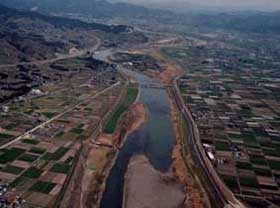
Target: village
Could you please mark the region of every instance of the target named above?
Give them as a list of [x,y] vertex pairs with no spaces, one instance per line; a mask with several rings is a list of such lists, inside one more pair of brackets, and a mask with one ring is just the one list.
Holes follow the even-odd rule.
[[[277,94],[280,88],[280,80],[268,74],[264,73],[261,77],[258,73],[250,72],[246,69],[238,71],[238,76],[236,76],[236,72],[223,70],[212,66],[205,66],[205,68],[200,70],[191,70],[187,75],[180,78],[178,82],[185,104],[190,110],[199,130],[201,142],[208,156],[219,175],[230,189],[239,197],[248,196],[252,198],[253,203],[259,203],[263,205],[268,205],[272,202],[278,205],[280,198],[280,157],[279,153],[280,147],[280,116],[279,118],[280,109],[279,100],[277,100]],[[261,200],[262,196],[265,200]]]

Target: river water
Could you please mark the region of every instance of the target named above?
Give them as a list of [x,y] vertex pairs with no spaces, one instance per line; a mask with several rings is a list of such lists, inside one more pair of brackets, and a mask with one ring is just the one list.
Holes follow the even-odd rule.
[[128,136],[127,139],[119,153],[115,164],[114,165],[106,182],[106,188],[101,203],[102,208],[122,208],[124,178],[130,158],[136,154],[145,154],[155,169],[165,173],[168,170],[172,161],[172,151],[175,139],[171,121],[169,105],[168,100],[168,96],[165,89],[146,88],[146,86],[155,85],[160,86],[161,84],[157,81],[145,75],[133,72],[125,71],[128,73],[133,74],[141,85],[140,102],[144,103],[149,113],[149,120],[140,128]]
[[[136,154],[143,154],[147,157],[154,168],[159,171],[164,172],[168,171],[172,161],[172,151],[175,140],[175,138],[171,121],[170,111],[167,93],[165,89],[157,88],[149,88],[149,86],[154,85],[161,87],[163,86],[159,81],[142,74],[123,69],[124,72],[136,78],[141,86],[139,102],[144,103],[148,111],[149,118],[148,122],[144,124],[137,130],[128,136],[123,146],[120,150],[115,163],[106,182],[106,188],[101,203],[101,208],[122,208],[124,178],[130,158]],[[106,56],[111,52],[105,50],[103,55],[102,51],[95,55],[95,58],[104,60]]]

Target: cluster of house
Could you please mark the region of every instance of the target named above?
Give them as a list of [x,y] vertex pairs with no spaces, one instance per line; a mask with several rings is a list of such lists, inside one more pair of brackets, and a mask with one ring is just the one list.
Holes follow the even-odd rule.
[[14,191],[9,189],[9,185],[7,184],[0,184],[0,207],[3,208],[20,208],[25,204],[25,200],[21,197],[17,195],[16,195]]
[[280,202],[280,135],[280,107],[279,98],[276,89],[280,91],[280,81],[266,77],[258,77],[251,73],[249,77],[246,72],[241,70],[238,75],[232,72],[227,72],[217,69],[207,68],[205,69],[188,72],[187,76],[182,77],[179,81],[179,85],[187,107],[189,108],[200,132],[200,139],[209,158],[212,162],[220,176],[224,179],[226,184],[232,189],[234,193],[254,196],[263,197],[275,203]]

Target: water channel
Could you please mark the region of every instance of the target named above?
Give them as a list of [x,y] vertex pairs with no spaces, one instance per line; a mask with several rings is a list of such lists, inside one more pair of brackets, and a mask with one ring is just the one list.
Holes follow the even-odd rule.
[[[162,86],[160,82],[145,75],[127,70],[124,70],[124,72],[135,77],[141,86],[139,102],[144,103],[148,111],[149,118],[148,121],[137,130],[129,135],[123,146],[120,150],[115,163],[106,182],[106,188],[101,203],[101,208],[122,208],[124,178],[130,158],[136,154],[143,154],[147,157],[154,168],[162,172],[168,171],[172,161],[172,151],[175,139],[171,120],[170,111],[167,93],[165,89],[157,88],[147,88],[147,86]],[[95,57],[98,58],[102,57],[102,53]]]

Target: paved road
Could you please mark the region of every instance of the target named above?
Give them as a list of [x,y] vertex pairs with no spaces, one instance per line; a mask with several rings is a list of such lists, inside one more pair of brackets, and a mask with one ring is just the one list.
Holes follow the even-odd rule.
[[100,95],[110,90],[120,84],[120,82],[118,82],[99,92],[95,95],[91,97],[86,100],[82,101],[79,103],[63,111],[63,112],[41,124],[26,132],[22,135],[19,136],[13,140],[1,146],[0,145],[0,149],[2,149],[7,147],[19,141],[30,134],[43,127],[55,120],[61,117],[67,113],[71,111],[77,107],[78,107],[84,103],[89,100],[94,99]]
[[212,193],[218,207],[224,207],[226,204],[230,207],[239,208],[243,208],[245,207],[234,195],[223,182],[217,174],[214,168],[211,163],[207,157],[205,152],[201,144],[199,136],[199,132],[193,119],[191,113],[185,105],[183,99],[180,94],[180,91],[177,85],[177,79],[174,79],[172,87],[176,103],[184,117],[186,121],[189,125],[188,143],[192,146],[192,157],[194,161],[203,172],[208,179],[209,183],[211,186]]

